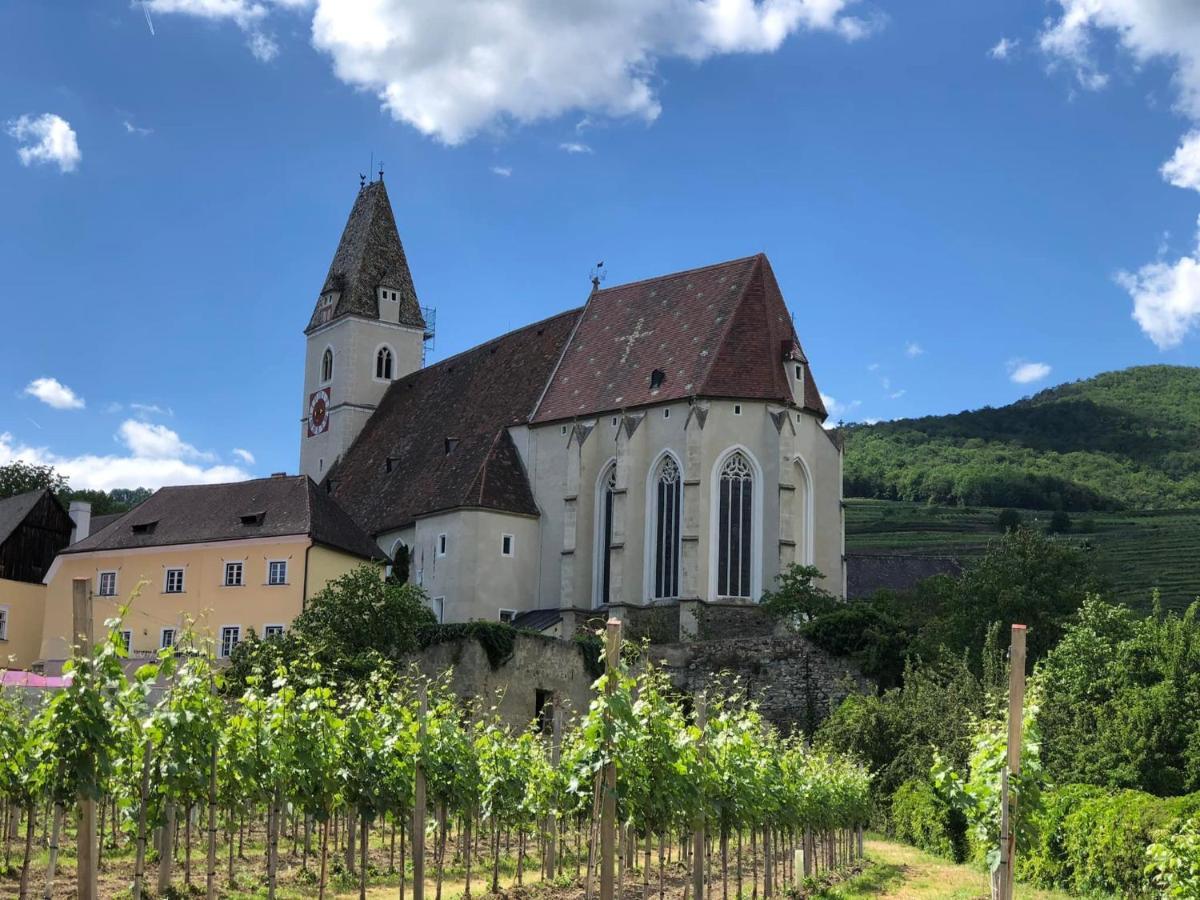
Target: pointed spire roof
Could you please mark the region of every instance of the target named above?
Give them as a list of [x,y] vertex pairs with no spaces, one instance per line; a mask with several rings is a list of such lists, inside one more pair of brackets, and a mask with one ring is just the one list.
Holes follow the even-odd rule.
[[[384,182],[380,179],[361,187],[344,229],[306,332],[334,318],[351,315],[374,319],[379,318],[378,289],[384,287],[397,292],[399,301],[399,322],[422,329],[425,324]],[[332,311],[323,310],[323,300],[336,297]]]

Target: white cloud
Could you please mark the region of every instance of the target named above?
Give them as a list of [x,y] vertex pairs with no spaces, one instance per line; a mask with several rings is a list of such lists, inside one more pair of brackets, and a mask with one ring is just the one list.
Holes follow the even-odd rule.
[[840,402],[833,397],[822,392],[820,396],[823,404],[828,414],[830,420],[836,420],[843,419],[861,405],[861,401],[857,400],[846,403]]
[[1019,46],[1019,40],[1006,37],[1002,37],[994,46],[989,49],[988,54],[991,58],[1002,61],[1009,59]]
[[66,120],[54,113],[46,113],[39,116],[23,115],[7,123],[7,133],[19,143],[17,153],[23,165],[28,166],[36,163],[56,164],[63,173],[75,171],[82,158],[75,132]]
[[1040,362],[1032,362],[1019,358],[1008,361],[1009,378],[1013,383],[1022,384],[1027,384],[1041,380],[1049,376],[1052,370],[1050,365]]
[[508,178],[512,174],[512,170],[510,167],[502,166],[491,166],[490,171],[495,175]]
[[165,459],[176,458],[210,462],[216,458],[212,453],[201,451],[181,439],[177,432],[165,426],[131,419],[127,419],[120,425],[117,436],[136,457],[152,459]]
[[147,418],[151,416],[162,416],[171,417],[175,415],[173,411],[170,407],[165,408],[156,404],[152,404],[136,402],[131,402],[128,406],[141,418]]
[[560,149],[570,154],[590,154],[594,152],[590,146],[581,142],[565,142],[560,144]]
[[1172,263],[1162,259],[1143,266],[1135,273],[1122,272],[1117,275],[1117,282],[1127,290],[1134,302],[1133,317],[1147,336],[1162,350],[1178,346],[1189,332],[1200,322],[1200,221],[1198,221],[1197,245],[1193,255],[1182,257]]
[[128,134],[134,134],[143,137],[147,136],[153,133],[153,129],[145,127],[138,126],[128,119],[124,119],[123,125]]
[[1100,30],[1112,32],[1119,44],[1140,65],[1159,58],[1173,64],[1180,109],[1194,119],[1200,119],[1200,4],[1187,0],[1055,0],[1061,9],[1061,16],[1056,20],[1049,20],[1040,37],[1040,47],[1054,58],[1065,62],[1074,68],[1077,79],[1084,88],[1097,89],[1104,87],[1108,80],[1097,63],[1093,48],[1093,39]]
[[47,405],[59,410],[80,409],[85,408],[85,401],[70,388],[52,377],[42,377],[34,380],[28,384],[24,390],[24,394],[34,397]]
[[1200,191],[1200,130],[1194,130],[1183,138],[1171,159],[1163,165],[1160,171],[1164,179],[1176,187]]
[[278,56],[280,48],[275,40],[262,32],[253,31],[248,34],[247,42],[252,55],[259,61],[264,63],[272,61]]
[[883,19],[858,18],[847,12],[858,0],[496,0],[468,2],[437,0],[202,0],[151,0],[150,9],[157,14],[180,14],[235,23],[249,35],[261,34],[272,9],[312,10],[311,43],[330,57],[335,75],[344,82],[375,94],[390,115],[447,144],[459,144],[483,129],[506,122],[527,123],[573,111],[595,116],[633,117],[652,122],[659,114],[657,65],[664,59],[680,58],[696,62],[721,54],[774,52],[791,35],[804,31],[828,32],[849,41],[866,37]]
[[902,397],[907,393],[906,389],[900,389],[900,390],[893,392],[888,395],[890,399],[898,399]]
[[248,450],[241,448],[234,448],[232,453],[247,465],[255,465],[256,460],[253,454]]
[[880,363],[870,363],[867,367],[868,372],[874,372],[880,369]]
[[119,431],[119,435],[129,452],[124,454],[64,456],[44,448],[21,444],[9,433],[0,433],[0,466],[18,460],[35,464],[50,465],[66,477],[74,488],[109,490],[120,487],[138,487],[158,488],[164,485],[210,483],[244,480],[253,476],[235,465],[202,465],[202,458],[186,459],[168,452],[181,447],[196,451],[176,436],[174,442],[164,437],[156,441],[136,438],[131,442]]
[[919,343],[910,341],[907,344],[905,348],[905,353],[909,358],[914,358],[925,353],[924,348]]

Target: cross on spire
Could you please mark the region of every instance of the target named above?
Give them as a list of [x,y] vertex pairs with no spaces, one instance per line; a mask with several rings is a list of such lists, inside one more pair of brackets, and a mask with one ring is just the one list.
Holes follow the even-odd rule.
[[654,330],[643,331],[644,318],[639,318],[636,323],[632,332],[626,336],[614,338],[616,342],[620,343],[625,342],[625,347],[620,362],[625,364],[633,348],[633,345],[636,340],[646,337],[652,334]]

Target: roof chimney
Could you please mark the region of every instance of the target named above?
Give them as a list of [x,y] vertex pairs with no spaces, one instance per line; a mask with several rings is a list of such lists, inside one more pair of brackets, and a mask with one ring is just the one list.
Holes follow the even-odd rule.
[[90,533],[91,515],[91,506],[90,502],[78,500],[70,501],[68,513],[74,524],[70,540],[72,544],[88,537]]
[[275,472],[271,474],[271,478],[286,478],[288,473],[284,472]]

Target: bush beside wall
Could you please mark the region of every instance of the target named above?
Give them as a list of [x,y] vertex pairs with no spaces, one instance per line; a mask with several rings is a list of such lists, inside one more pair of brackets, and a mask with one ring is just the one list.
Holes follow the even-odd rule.
[[946,801],[938,796],[930,782],[919,779],[913,779],[903,783],[893,796],[891,814],[892,826],[897,837],[926,851],[962,863],[967,858],[966,820],[959,811],[952,809]]

